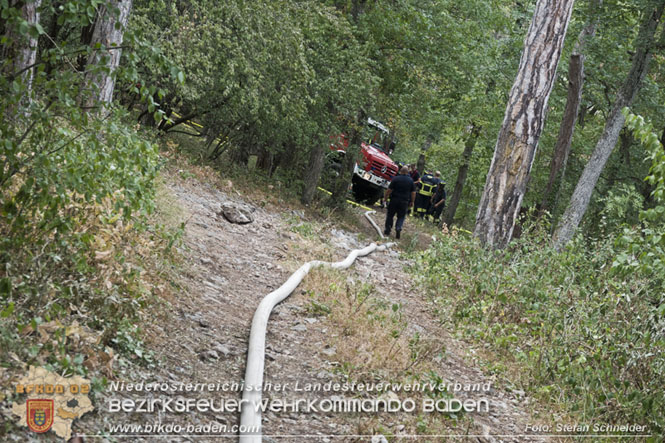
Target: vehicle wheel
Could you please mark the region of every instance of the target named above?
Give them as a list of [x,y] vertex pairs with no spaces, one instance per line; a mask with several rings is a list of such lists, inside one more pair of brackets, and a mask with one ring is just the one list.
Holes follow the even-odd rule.
[[365,202],[368,197],[368,195],[365,189],[361,187],[354,187],[353,192],[353,194],[354,200],[360,203]]
[[369,207],[373,206],[380,198],[382,194],[380,190],[373,193],[370,193],[365,200],[365,201]]

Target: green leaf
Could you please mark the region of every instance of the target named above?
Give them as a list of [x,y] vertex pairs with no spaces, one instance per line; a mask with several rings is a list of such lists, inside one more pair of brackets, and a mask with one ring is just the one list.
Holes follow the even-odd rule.
[[6,318],[10,316],[14,311],[15,306],[14,302],[10,302],[0,313],[0,318]]
[[28,24],[29,23],[24,20],[19,24],[18,30],[21,36],[22,35],[28,35],[30,31],[30,28]]

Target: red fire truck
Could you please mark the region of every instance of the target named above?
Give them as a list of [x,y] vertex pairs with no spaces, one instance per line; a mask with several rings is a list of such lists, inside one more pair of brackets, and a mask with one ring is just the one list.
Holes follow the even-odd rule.
[[[355,163],[352,184],[354,200],[372,205],[380,198],[392,179],[398,172],[398,165],[390,158],[395,148],[395,139],[390,133],[389,129],[378,121],[369,118],[363,132],[363,140],[361,144],[360,159]],[[332,150],[339,154],[345,154],[349,141],[345,134],[340,134],[330,146]]]

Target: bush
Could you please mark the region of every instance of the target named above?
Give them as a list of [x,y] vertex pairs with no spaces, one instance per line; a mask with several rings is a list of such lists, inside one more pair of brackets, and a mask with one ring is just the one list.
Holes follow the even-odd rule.
[[[122,115],[117,112],[104,119],[70,120],[53,115],[49,118],[36,119],[26,138],[17,137],[16,128],[3,119],[0,157],[4,162],[0,201],[0,355],[3,362],[25,362],[54,365],[61,369],[72,370],[70,362],[81,364],[82,359],[68,354],[75,349],[67,346],[67,328],[76,323],[102,335],[100,344],[104,345],[114,336],[117,323],[123,319],[136,320],[138,308],[144,304],[147,291],[142,285],[140,262],[128,259],[139,246],[139,231],[145,228],[144,217],[152,210],[154,194],[153,183],[158,170],[159,157],[156,145],[140,137],[135,130],[123,123]],[[62,347],[41,332],[55,329]]]
[[532,230],[503,251],[491,251],[482,247],[473,239],[456,234],[440,238],[426,251],[418,255],[413,272],[438,306],[441,318],[458,328],[466,339],[486,343],[503,365],[513,364],[523,376],[522,387],[547,400],[560,403],[580,420],[621,424],[636,423],[648,425],[652,433],[665,433],[665,394],[662,387],[665,382],[665,364],[662,356],[665,349],[665,323],[663,313],[658,307],[662,300],[662,288],[638,269],[628,274],[613,264],[619,253],[611,240],[598,241],[589,247],[579,240],[560,254],[550,247],[545,228]]

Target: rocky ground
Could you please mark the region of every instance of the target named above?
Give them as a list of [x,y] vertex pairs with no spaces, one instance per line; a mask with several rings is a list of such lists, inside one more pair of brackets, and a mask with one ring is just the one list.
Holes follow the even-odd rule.
[[[246,352],[252,316],[262,297],[278,287],[304,262],[314,259],[338,261],[354,249],[364,247],[374,231],[369,227],[360,235],[305,220],[303,212],[289,210],[281,212],[275,207],[262,208],[259,203],[237,193],[231,184],[223,191],[192,177],[185,178],[175,174],[168,179],[167,188],[182,211],[185,224],[181,286],[155,323],[145,325],[155,365],[118,367],[116,382],[166,383],[171,385],[240,383],[244,377]],[[489,412],[470,412],[456,417],[434,413],[343,413],[267,412],[262,417],[264,441],[395,441],[402,438],[423,441],[537,441],[536,437],[524,436],[527,423],[532,423],[529,399],[520,391],[511,392],[497,387],[496,380],[479,370],[473,351],[442,328],[429,301],[419,293],[405,269],[408,261],[395,249],[358,259],[354,267],[331,276],[350,286],[370,285],[372,299],[389,306],[398,305],[405,338],[418,336],[430,351],[416,363],[419,371],[438,375],[441,382],[491,385],[490,391],[477,393],[451,392],[456,399],[488,398]],[[312,288],[326,287],[329,274],[317,270],[273,312],[268,325],[265,382],[290,386],[286,390],[266,392],[266,399],[338,399],[342,396],[375,398],[389,394],[381,393],[296,392],[294,386],[354,381],[354,369],[344,362],[355,359],[340,352],[346,336],[325,316],[312,310]],[[76,433],[92,436],[114,424],[173,424],[197,426],[224,425],[229,429],[240,422],[238,412],[109,412],[111,399],[147,399],[208,398],[231,400],[242,397],[237,387],[229,386],[210,392],[129,392],[125,389],[109,390],[95,399],[96,410],[74,424]],[[105,432],[102,441],[152,441],[165,438],[182,441],[219,441],[219,437],[174,432],[170,435]],[[371,334],[355,345],[361,362],[364,349],[373,346]],[[409,393],[397,393],[388,398],[409,398]],[[394,381],[400,372],[388,373],[388,381]]]

